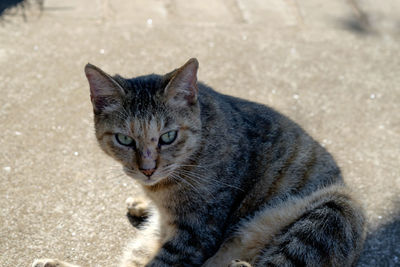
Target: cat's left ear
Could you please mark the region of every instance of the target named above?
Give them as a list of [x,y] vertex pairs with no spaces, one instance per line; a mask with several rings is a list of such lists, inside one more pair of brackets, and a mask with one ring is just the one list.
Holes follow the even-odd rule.
[[166,75],[167,76],[172,76],[169,81],[164,91],[164,94],[167,98],[168,103],[174,106],[183,106],[194,105],[197,101],[198,92],[197,81],[197,72],[199,65],[197,59],[193,58],[188,61],[180,68]]
[[113,108],[116,104],[120,104],[121,100],[125,93],[122,87],[109,75],[97,67],[89,63],[85,67],[85,73],[89,83],[90,87],[90,96],[93,107],[95,113],[99,113],[108,108],[108,109]]

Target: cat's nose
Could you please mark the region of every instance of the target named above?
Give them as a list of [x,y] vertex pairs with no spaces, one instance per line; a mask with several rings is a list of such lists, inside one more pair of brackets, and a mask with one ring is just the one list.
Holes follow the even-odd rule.
[[149,177],[155,172],[155,169],[140,169],[141,172],[145,175]]

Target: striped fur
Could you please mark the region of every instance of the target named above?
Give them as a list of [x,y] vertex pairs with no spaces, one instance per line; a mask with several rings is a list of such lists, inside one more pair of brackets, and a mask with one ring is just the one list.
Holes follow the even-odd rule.
[[[119,76],[111,77],[92,65],[85,67],[90,84],[95,115],[96,136],[103,151],[122,164],[127,174],[138,181],[153,204],[155,212],[150,221],[127,248],[121,267],[198,266],[353,266],[362,248],[364,236],[364,218],[360,207],[344,184],[338,167],[329,153],[291,120],[268,107],[218,93],[206,85],[197,82],[197,60],[191,59],[182,67],[163,76],[150,75],[127,80]],[[157,169],[151,177],[144,176],[138,169],[144,151],[149,151],[154,158]],[[114,136],[116,132],[131,136],[136,142],[136,149],[128,149],[117,145]],[[170,129],[178,129],[178,137],[171,145],[161,146],[156,142],[162,133]]]

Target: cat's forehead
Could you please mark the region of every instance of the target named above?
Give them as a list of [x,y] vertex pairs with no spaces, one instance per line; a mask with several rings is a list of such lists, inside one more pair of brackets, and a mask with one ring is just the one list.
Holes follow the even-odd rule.
[[160,83],[154,82],[139,81],[132,79],[124,89],[125,89],[127,93],[125,96],[125,108],[129,109],[132,114],[146,118],[150,114],[158,113],[163,111],[165,107],[163,102],[162,93],[164,89]]
[[175,121],[173,114],[174,111],[166,105],[163,95],[165,87],[165,82],[160,75],[150,74],[152,75],[141,76],[131,79],[124,79],[121,77],[117,77],[118,81],[127,94],[124,96],[123,107],[129,115],[125,122],[128,131],[136,136],[142,136],[156,133],[175,126]]
[[141,134],[150,131],[159,131],[163,125],[163,120],[152,115],[150,115],[146,117],[138,116],[130,117],[127,121],[127,128],[132,132],[137,134]]
[[149,114],[157,113],[162,107],[162,105],[155,94],[152,94],[150,90],[142,89],[133,91],[127,94],[126,104],[126,108],[129,109],[130,113],[135,115],[135,116],[144,118],[149,117]]
[[144,136],[148,137],[150,135],[154,135],[171,128],[175,127],[176,125],[173,119],[169,116],[163,116],[150,114],[147,116],[133,116],[129,118],[126,122],[126,128],[133,134],[137,136]]

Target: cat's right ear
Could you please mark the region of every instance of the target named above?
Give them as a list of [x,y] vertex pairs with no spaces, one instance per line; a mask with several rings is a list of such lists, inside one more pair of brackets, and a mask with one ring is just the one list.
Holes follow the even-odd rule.
[[116,105],[120,104],[122,97],[125,93],[122,87],[109,75],[97,67],[89,63],[85,67],[85,73],[89,83],[90,89],[90,96],[94,111],[96,114],[101,113],[104,109],[108,108],[112,108]]

